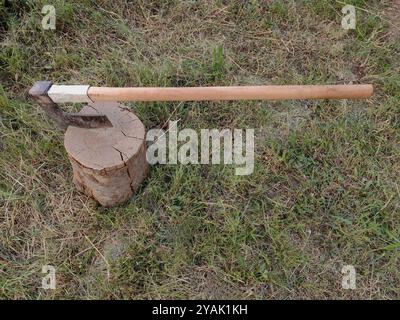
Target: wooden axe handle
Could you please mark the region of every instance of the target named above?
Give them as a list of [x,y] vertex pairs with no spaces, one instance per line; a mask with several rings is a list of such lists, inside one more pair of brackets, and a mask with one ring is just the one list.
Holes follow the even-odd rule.
[[90,99],[95,102],[98,101],[204,101],[227,100],[273,100],[296,99],[361,99],[370,97],[373,93],[373,86],[370,84],[362,85],[285,85],[279,86],[275,85],[267,86],[236,86],[214,87],[128,87],[124,88],[110,87],[89,87],[87,94]]

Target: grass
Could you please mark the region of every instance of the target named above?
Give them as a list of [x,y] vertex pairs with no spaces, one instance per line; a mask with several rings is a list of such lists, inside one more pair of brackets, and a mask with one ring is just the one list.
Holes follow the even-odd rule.
[[[399,206],[400,40],[393,30],[400,17],[387,14],[398,3],[394,1],[348,1],[357,6],[357,29],[348,31],[341,29],[341,3],[334,1],[143,1],[59,1],[52,1],[57,12],[56,31],[41,30],[41,8],[49,1],[19,1],[8,7],[0,5],[0,208],[0,297],[7,299],[95,299],[195,298],[284,299],[400,299],[400,210]],[[179,128],[256,128],[255,172],[249,176],[234,176],[234,167],[166,165],[154,166],[144,184],[129,202],[107,210],[74,189],[71,170],[63,145],[63,136],[28,97],[27,92],[35,80],[51,79],[55,82],[115,86],[175,86],[260,84],[373,83],[376,89],[374,97],[366,101],[315,101],[188,103],[147,103],[129,104],[149,129],[162,127],[167,121],[181,119]],[[42,266],[46,264],[54,265],[57,271],[57,290],[41,290]],[[357,290],[341,290],[342,266],[352,264],[357,270]]]

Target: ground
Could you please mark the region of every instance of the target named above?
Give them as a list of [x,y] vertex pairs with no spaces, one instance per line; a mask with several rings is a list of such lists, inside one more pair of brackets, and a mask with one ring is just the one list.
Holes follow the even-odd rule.
[[[227,298],[250,299],[400,299],[400,158],[400,50],[398,1],[345,1],[356,6],[356,30],[344,30],[341,26],[343,2],[323,0],[283,1],[276,0],[230,1],[59,1],[13,1],[13,5],[0,7],[0,298],[65,299]],[[26,93],[36,80],[51,80],[57,83],[121,86],[180,86],[250,84],[315,84],[372,83],[376,87],[372,99],[356,101],[323,101],[160,103],[132,103],[128,106],[141,118],[147,129],[165,127],[169,120],[179,120],[180,128],[255,128],[256,153],[254,174],[236,177],[233,166],[187,165],[160,165],[152,167],[149,176],[131,200],[111,209],[102,208],[93,200],[77,192],[72,183],[72,172],[63,145],[63,136]],[[42,30],[42,6],[52,3],[56,9],[56,30]],[[43,264],[56,268],[56,290],[45,290],[41,287]],[[356,290],[342,290],[342,268],[352,264],[356,271]],[[63,106],[70,111],[81,106]]]

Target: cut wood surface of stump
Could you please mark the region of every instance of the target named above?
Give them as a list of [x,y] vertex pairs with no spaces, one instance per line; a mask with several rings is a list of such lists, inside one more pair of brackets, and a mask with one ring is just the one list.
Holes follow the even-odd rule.
[[106,114],[114,127],[90,129],[69,126],[66,132],[64,144],[73,168],[73,182],[79,190],[94,198],[103,206],[112,206],[125,201],[132,196],[136,189],[146,176],[149,166],[146,159],[146,152],[145,129],[143,124],[137,116],[121,104],[114,102],[90,103],[79,112],[83,114]]

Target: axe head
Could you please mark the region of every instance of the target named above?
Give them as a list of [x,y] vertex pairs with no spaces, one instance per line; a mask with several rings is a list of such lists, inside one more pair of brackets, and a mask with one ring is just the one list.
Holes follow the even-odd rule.
[[85,128],[99,128],[112,127],[112,124],[106,116],[101,114],[85,115],[77,113],[69,113],[65,112],[53,101],[49,95],[49,91],[50,91],[53,84],[51,81],[37,81],[29,91],[30,96],[35,99],[40,106],[47,114],[57,125],[61,130],[65,131],[68,126],[73,126]]

